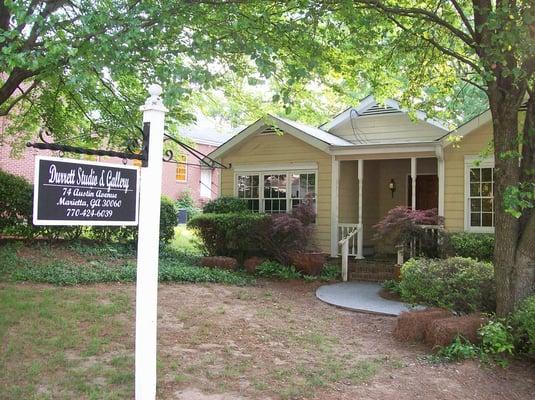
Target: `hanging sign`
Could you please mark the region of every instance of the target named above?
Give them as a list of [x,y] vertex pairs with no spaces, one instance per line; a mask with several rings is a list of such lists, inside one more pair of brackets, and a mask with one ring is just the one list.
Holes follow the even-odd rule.
[[35,164],[33,225],[99,225],[103,226],[132,225],[138,225],[139,187],[139,169],[132,166],[124,166],[113,164],[51,157],[37,156]]

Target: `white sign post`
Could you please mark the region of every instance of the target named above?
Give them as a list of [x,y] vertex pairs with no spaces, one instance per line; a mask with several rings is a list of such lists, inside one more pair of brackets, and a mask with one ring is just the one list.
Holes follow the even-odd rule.
[[160,202],[162,178],[162,161],[165,114],[167,110],[164,106],[160,96],[163,89],[158,85],[150,85],[148,89],[150,95],[145,104],[140,108],[143,113],[143,122],[150,122],[150,127],[148,159],[148,167],[141,169],[137,263],[136,304],[135,361],[135,400],[154,400],[156,396],[157,326],[157,301],[158,277]]

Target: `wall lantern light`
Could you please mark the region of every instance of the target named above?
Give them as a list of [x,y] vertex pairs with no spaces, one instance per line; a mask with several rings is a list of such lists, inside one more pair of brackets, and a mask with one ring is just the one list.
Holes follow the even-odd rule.
[[394,180],[395,179],[391,179],[388,185],[389,189],[391,192],[392,198],[394,197],[394,193],[396,190],[396,184]]

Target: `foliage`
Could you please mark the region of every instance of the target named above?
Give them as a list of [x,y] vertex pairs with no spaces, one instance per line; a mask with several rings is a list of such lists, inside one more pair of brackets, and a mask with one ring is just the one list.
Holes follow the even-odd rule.
[[319,276],[319,279],[325,281],[334,281],[341,280],[341,269],[339,265],[335,264],[327,264],[325,265],[324,265],[321,272]]
[[175,203],[175,208],[178,215],[178,210],[186,210],[188,220],[189,219],[201,211],[199,209],[196,205],[195,202],[189,190],[184,190],[181,194]]
[[160,215],[160,232],[159,234],[161,243],[169,243],[173,239],[174,235],[174,229],[177,224],[177,215],[175,209],[174,202],[169,198],[165,196],[161,196]]
[[523,301],[511,316],[511,321],[515,338],[516,345],[520,352],[524,352],[535,356],[535,295],[532,295]]
[[294,256],[299,253],[316,250],[316,246],[314,241],[315,235],[315,227],[313,224],[316,216],[314,207],[311,201],[305,201],[292,210],[292,214],[283,213],[279,214],[274,214],[265,220],[263,226],[259,226],[259,233],[261,245],[264,254],[282,264],[290,265]]
[[457,336],[453,342],[448,346],[440,348],[436,354],[436,361],[444,361],[451,362],[462,361],[468,359],[474,359],[478,357],[480,353],[479,348],[475,345],[466,340],[459,336]]
[[478,261],[468,258],[455,257],[446,259],[430,259],[422,258],[409,260],[401,267],[401,281],[399,285],[402,299],[415,304],[421,304],[446,308],[460,312],[487,311],[492,312],[495,308],[495,284],[492,264]]
[[412,242],[420,244],[420,251],[423,255],[430,256],[434,256],[438,255],[437,242],[436,238],[429,235],[426,230],[420,227],[420,225],[443,225],[443,220],[438,216],[437,209],[421,210],[416,210],[403,206],[397,206],[389,211],[377,224],[372,227],[376,230],[375,239],[394,246],[401,245],[407,246]]
[[296,271],[295,267],[281,264],[275,261],[266,261],[257,267],[256,274],[261,277],[268,278],[272,278],[284,280],[290,280],[299,279],[303,276],[300,272]]
[[481,349],[486,354],[495,356],[512,355],[514,350],[513,337],[511,333],[511,327],[497,320],[491,321],[479,329],[478,333],[481,338]]
[[209,255],[214,256],[227,256],[236,258],[241,261],[248,256],[257,254],[260,250],[260,244],[258,234],[259,227],[263,224],[268,217],[260,214],[247,212],[243,213],[205,213],[197,215],[190,220],[187,225],[189,229],[192,229],[202,242],[202,250]]
[[384,281],[382,285],[384,289],[390,292],[394,293],[398,295],[401,295],[401,291],[400,284],[399,282],[393,279],[389,280]]
[[32,235],[32,227],[31,223],[32,219],[32,185],[23,178],[16,176],[0,170],[0,233],[27,236]]
[[247,203],[245,200],[230,196],[223,196],[216,199],[210,201],[205,204],[203,208],[203,213],[213,213],[217,214],[230,213],[241,213],[249,211]]
[[448,245],[451,249],[451,251],[455,256],[468,257],[484,261],[492,261],[493,259],[495,236],[493,234],[462,232],[449,234],[447,240]]

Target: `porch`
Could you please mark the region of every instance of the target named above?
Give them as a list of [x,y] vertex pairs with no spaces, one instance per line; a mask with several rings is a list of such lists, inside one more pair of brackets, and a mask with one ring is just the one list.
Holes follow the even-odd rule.
[[444,163],[439,154],[424,154],[420,156],[388,158],[388,155],[383,154],[377,157],[357,158],[354,156],[337,156],[333,162],[333,207],[331,239],[331,257],[346,256],[361,259],[378,254],[394,254],[396,250],[374,240],[374,226],[391,209],[397,206],[406,206],[415,209],[426,209],[437,208],[439,215],[443,216],[444,192]]

